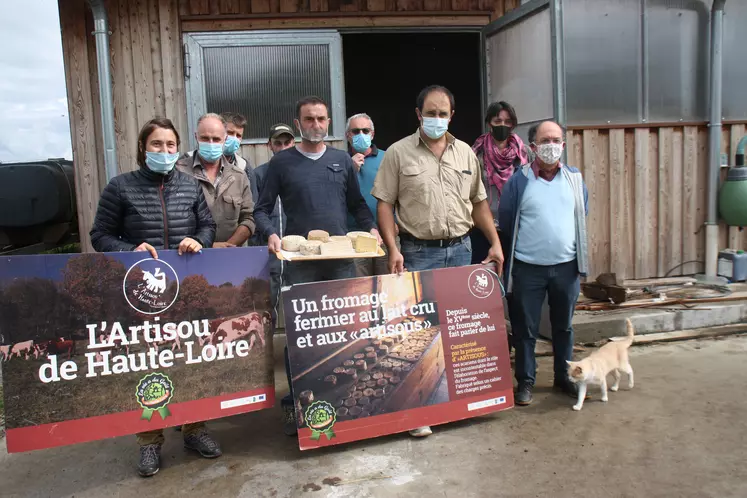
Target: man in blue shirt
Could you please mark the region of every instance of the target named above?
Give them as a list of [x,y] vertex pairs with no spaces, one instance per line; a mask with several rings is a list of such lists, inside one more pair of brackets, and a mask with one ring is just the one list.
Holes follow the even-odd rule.
[[[346,136],[349,146],[349,152],[352,158],[353,164],[357,172],[361,193],[373,215],[375,223],[377,216],[377,199],[370,194],[382,160],[386,151],[378,148],[372,143],[375,134],[374,124],[370,116],[364,113],[352,115],[348,120],[346,128]],[[359,277],[388,274],[387,257],[379,258],[355,258],[356,274]],[[348,220],[348,227],[350,231],[362,231],[362,227],[358,225],[350,214]]]

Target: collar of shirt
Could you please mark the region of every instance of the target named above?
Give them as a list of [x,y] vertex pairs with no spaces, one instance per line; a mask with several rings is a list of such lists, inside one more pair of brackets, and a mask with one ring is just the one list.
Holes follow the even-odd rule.
[[[373,143],[370,148],[371,150],[370,154],[364,156],[367,157],[376,157],[378,154],[378,149]],[[349,154],[351,157],[356,154],[358,153],[358,152],[351,148],[353,147],[349,145],[348,148]]]
[[194,175],[199,178],[203,179],[207,181],[217,188],[218,184],[219,184],[224,172],[225,166],[228,161],[224,154],[220,159],[220,167],[218,173],[214,182],[211,182],[209,178],[206,173],[205,169],[201,161],[198,151],[195,151],[193,155],[193,165]]
[[542,170],[539,166],[537,159],[536,159],[531,163],[531,168],[536,178],[541,178],[549,182],[553,180],[562,167],[562,163],[558,162],[556,167],[550,170]]

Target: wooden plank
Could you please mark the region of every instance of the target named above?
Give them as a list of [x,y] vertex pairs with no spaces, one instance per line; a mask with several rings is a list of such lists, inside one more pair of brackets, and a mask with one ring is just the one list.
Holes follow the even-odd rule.
[[644,128],[635,130],[635,195],[636,245],[635,278],[647,278],[656,276],[656,251],[655,242],[651,239],[656,236],[651,227],[651,220],[655,213],[652,207],[652,194],[656,197],[656,191],[652,189],[651,174],[652,167],[650,153],[651,148],[650,131]]
[[609,131],[609,167],[610,231],[610,271],[617,274],[621,278],[633,277],[635,262],[633,258],[634,251],[633,224],[633,193],[629,186],[629,180],[632,176],[633,167],[628,167],[631,162],[625,159],[634,157],[630,150],[626,149],[626,134],[624,129],[617,129]]
[[136,8],[127,0],[119,0],[117,24],[113,31],[119,32],[119,56],[113,61],[114,71],[113,92],[114,96],[115,132],[117,139],[117,154],[120,172],[125,172],[137,169],[135,153],[138,131],[142,124],[138,120],[136,109],[136,96],[133,63],[132,42],[130,27],[130,8]]
[[414,11],[420,12],[424,10],[423,0],[396,0],[396,11]]
[[670,332],[656,333],[637,335],[634,339],[633,344],[638,345],[685,340],[712,338],[738,334],[747,333],[747,328],[742,324],[728,325],[695,329],[680,330]]
[[181,42],[178,30],[179,23],[176,8],[176,0],[160,0],[159,5],[159,15],[161,47],[161,53],[164,87],[164,108],[165,116],[172,120],[182,139],[186,141],[188,130],[186,119],[186,95],[184,83],[184,77]]
[[590,278],[594,278],[598,275],[609,271],[610,245],[609,163],[609,136],[607,132],[599,132],[595,130],[584,130],[583,135],[583,174],[589,194],[589,214],[586,219],[587,225],[587,241],[589,250]]
[[491,20],[495,20],[501,17],[505,14],[505,0],[493,0],[492,5],[493,3],[493,11],[491,15]]
[[141,126],[153,117],[154,90],[152,68],[152,60],[150,48],[150,37],[147,5],[145,0],[130,1],[130,31],[132,46],[132,58],[134,79],[136,83],[135,92],[135,103],[138,125]]
[[219,0],[219,2],[215,2],[215,0],[213,0],[213,3],[218,3],[218,8],[219,14],[241,14],[241,0]]
[[686,126],[683,130],[683,173],[682,206],[682,220],[683,224],[682,235],[682,262],[681,273],[686,274],[702,271],[702,265],[686,262],[698,260],[699,239],[702,235],[701,213],[705,206],[699,205],[699,187],[700,179],[698,159],[698,127]]
[[[719,232],[719,249],[728,248],[730,244],[731,234],[731,228],[717,214],[718,218]],[[720,152],[729,155],[730,140],[729,131],[726,127],[722,127],[721,134]],[[718,173],[719,177],[719,189],[726,178],[727,172],[726,168],[720,168]],[[719,159],[719,165],[720,163],[720,157]]]
[[[268,13],[270,12],[270,0],[251,0],[251,10],[253,14]],[[184,29],[184,26],[181,28]]]
[[327,12],[329,9],[328,0],[310,0],[310,12]]
[[366,5],[363,0],[341,0],[340,5],[340,12],[360,12]]
[[[698,136],[697,149],[697,156],[698,178],[697,186],[698,226],[699,231],[698,244],[698,249],[696,255],[696,259],[703,262],[705,261],[705,231],[706,211],[707,189],[708,163],[708,131],[707,127],[699,127],[697,130]],[[701,265],[701,272],[705,267]]]
[[426,11],[436,11],[440,10],[442,5],[442,1],[440,0],[424,0],[423,3],[423,9]]
[[386,11],[386,0],[367,0],[367,9],[369,12]]
[[491,18],[487,14],[465,15],[412,16],[406,15],[395,16],[391,15],[373,15],[341,16],[331,17],[297,16],[286,18],[255,18],[200,21],[189,20],[182,22],[182,32],[219,31],[270,29],[330,28],[377,27],[415,27],[428,26],[461,27],[481,27],[487,25]]
[[251,14],[252,10],[251,9],[251,0],[239,0],[239,13],[242,14]]
[[86,3],[82,0],[69,0],[59,11],[63,55],[67,94],[74,164],[79,233],[82,252],[94,252],[90,242],[89,232],[94,220],[100,194],[99,170],[97,158],[97,146],[93,139],[94,113],[87,48],[88,33],[85,24]]
[[456,11],[468,11],[470,2],[469,0],[451,0],[451,10]]
[[159,12],[157,3],[162,2],[147,1],[149,25],[150,48],[152,64],[153,98],[153,116],[165,116],[165,94],[162,62],[161,35]]
[[279,0],[279,11],[282,13],[293,13],[298,12],[299,8],[299,4],[298,0]]
[[677,265],[681,264],[682,244],[682,208],[681,204],[682,194],[682,137],[680,128],[676,131],[672,128],[660,128],[659,133],[659,152],[658,156],[659,168],[659,195],[658,224],[659,228],[657,270],[657,275],[661,277],[671,271],[675,274],[681,274]]
[[[99,192],[103,191],[107,183],[107,177],[105,169],[101,112],[97,56],[95,39],[90,36],[86,38],[90,85],[92,98],[91,105],[93,113],[93,124],[92,129],[94,135],[92,139],[96,145],[96,156],[95,160],[100,169],[99,182],[98,186]],[[87,34],[95,30],[92,14],[89,10],[85,12],[85,27]]]
[[507,13],[516,8],[521,4],[520,0],[504,0],[504,14]]
[[210,0],[190,0],[190,15],[205,15],[210,14]]
[[280,12],[280,0],[270,0],[270,12],[272,13],[276,13]]
[[178,12],[180,17],[182,17],[191,15],[191,11],[190,0],[178,0]]

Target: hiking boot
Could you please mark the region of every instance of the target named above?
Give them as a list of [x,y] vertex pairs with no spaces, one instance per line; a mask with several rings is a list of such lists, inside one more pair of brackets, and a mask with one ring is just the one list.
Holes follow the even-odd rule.
[[526,382],[524,382],[519,384],[515,393],[515,404],[521,406],[529,406],[532,402],[532,394],[533,384]]
[[[570,397],[577,399],[579,392],[577,384],[574,383],[569,380],[562,380],[560,381],[555,381],[553,387],[557,391],[564,393]],[[589,399],[591,396],[588,394],[586,394],[585,399]]]
[[161,444],[149,444],[147,445],[140,446],[140,454],[138,466],[138,474],[142,477],[149,477],[155,475],[160,469],[160,464]]
[[296,416],[296,412],[293,404],[286,404],[282,404],[283,418],[283,423],[284,425],[283,430],[285,435],[290,436],[295,436],[298,430]]
[[216,458],[221,456],[222,452],[219,445],[216,440],[212,438],[206,430],[200,430],[199,432],[187,435],[184,438],[184,444],[185,448],[197,451],[203,458]]
[[409,431],[409,434],[414,437],[426,437],[431,435],[432,431],[430,427],[428,426],[424,426]]

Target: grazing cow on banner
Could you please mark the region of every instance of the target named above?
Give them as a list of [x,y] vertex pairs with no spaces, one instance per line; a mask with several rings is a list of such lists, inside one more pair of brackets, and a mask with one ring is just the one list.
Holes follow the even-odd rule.
[[110,343],[110,335],[100,334],[99,337],[99,344],[108,344],[108,346],[99,348],[96,353],[95,358],[96,361],[99,362],[103,360],[102,351],[110,351],[114,353],[124,350],[126,354],[129,354],[129,344],[123,344],[121,339],[116,339]]
[[0,360],[0,362],[3,362],[9,360],[10,356],[10,350],[11,346],[9,345],[0,345],[0,356],[3,356]]
[[249,350],[251,350],[258,336],[264,348],[265,342],[264,337],[265,333],[263,321],[263,317],[257,312],[253,312],[246,315],[223,321],[217,328],[208,341],[214,345],[223,342],[237,341],[242,338],[249,337]]
[[22,352],[24,354],[24,359],[28,360],[29,357],[32,353],[37,360],[40,352],[37,346],[35,346],[33,340],[29,340],[20,342],[13,345],[10,351],[11,358],[15,353],[15,356],[20,357]]
[[38,344],[38,349],[42,355],[57,355],[66,354],[68,361],[74,353],[75,354],[75,340],[67,340],[63,337],[47,341]]

